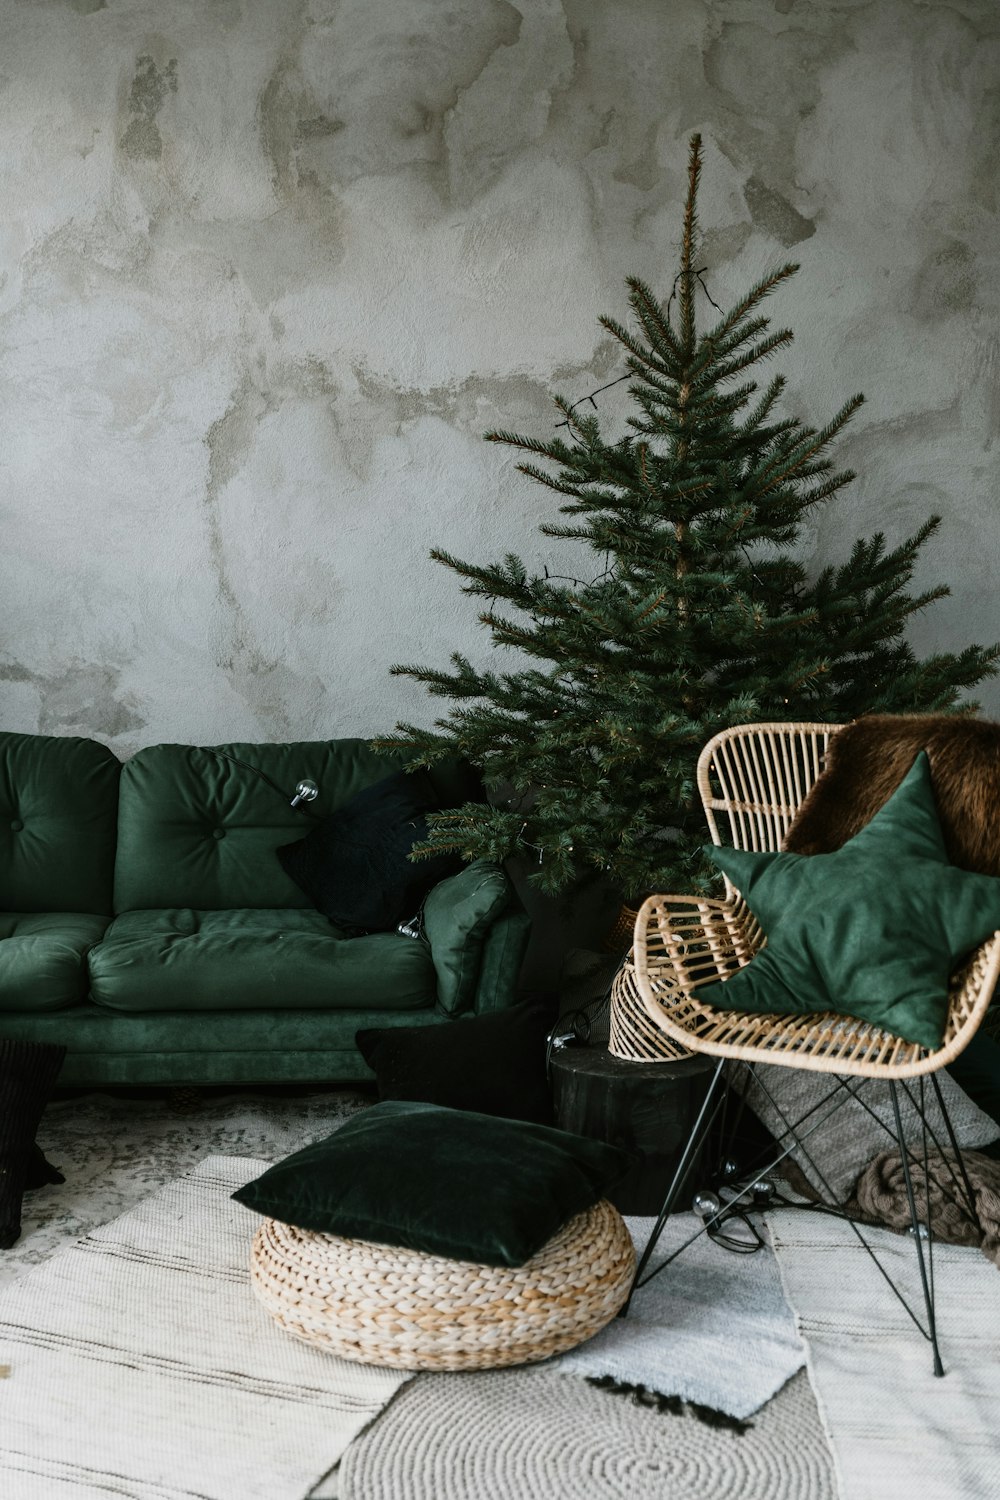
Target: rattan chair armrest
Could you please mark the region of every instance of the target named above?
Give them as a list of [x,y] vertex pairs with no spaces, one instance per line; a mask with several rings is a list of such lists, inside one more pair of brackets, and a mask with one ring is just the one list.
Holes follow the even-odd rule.
[[634,933],[634,954],[637,971],[666,982],[673,973],[673,982],[686,993],[701,985],[724,979],[749,961],[765,941],[759,925],[738,891],[721,898],[678,895],[653,895],[644,902],[637,916]]
[[749,961],[764,942],[762,930],[741,896],[735,892],[731,897],[717,898],[680,895],[653,895],[642,904],[635,923],[633,957],[638,990],[651,1020],[677,1042],[689,1047],[691,1034],[686,1024],[697,988],[726,978]]
[[935,1059],[935,1067],[948,1066],[964,1050],[979,1028],[993,997],[1000,974],[1000,929],[971,953],[964,965],[952,975],[949,990],[949,1014],[941,1048],[929,1055]]

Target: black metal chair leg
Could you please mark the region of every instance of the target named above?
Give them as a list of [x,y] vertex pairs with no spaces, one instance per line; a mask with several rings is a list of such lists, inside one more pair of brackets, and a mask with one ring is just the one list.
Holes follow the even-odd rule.
[[944,1120],[949,1140],[962,1180],[966,1195],[970,1215],[978,1231],[983,1234],[983,1226],[978,1213],[977,1199],[968,1174],[962,1151],[957,1139],[936,1073],[932,1073],[930,1076],[939,1110]]
[[[921,1233],[922,1225],[918,1215],[910,1170],[907,1144],[904,1136],[895,1079],[890,1079],[889,1084],[906,1193],[917,1254],[920,1275],[928,1321],[928,1334],[932,1347],[934,1359],[934,1375],[939,1377],[945,1374],[938,1347],[933,1289],[925,1262]],[[931,1227],[927,1224],[926,1229],[929,1237]]]
[[715,1117],[708,1114],[725,1066],[725,1058],[720,1058],[710,1081],[698,1115],[674,1174],[652,1232],[640,1258],[628,1297],[618,1316],[625,1316],[644,1270],[660,1238],[675,1205],[676,1200],[692,1162],[703,1144]]

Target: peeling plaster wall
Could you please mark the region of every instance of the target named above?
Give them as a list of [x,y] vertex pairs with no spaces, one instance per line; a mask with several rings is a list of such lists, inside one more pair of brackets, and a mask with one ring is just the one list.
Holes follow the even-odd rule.
[[[921,652],[999,637],[997,150],[1000,146],[1000,11],[993,0],[613,0],[0,0],[0,516],[0,726],[14,730],[97,735],[123,755],[149,743],[378,733],[401,717],[430,721],[435,706],[416,685],[387,676],[394,660],[442,664],[456,648],[482,661],[489,645],[454,577],[426,557],[432,544],[481,561],[512,551],[562,572],[560,551],[535,531],[552,502],[480,435],[491,425],[547,433],[553,387],[575,399],[621,371],[597,314],[624,312],[623,276],[634,271],[667,293],[674,266],[688,134],[700,128],[708,149],[702,208],[711,291],[720,304],[790,252],[804,269],[772,311],[797,332],[786,370],[792,411],[818,423],[858,388],[870,398],[838,453],[860,478],[813,523],[804,545],[815,564],[841,560],[855,536],[882,527],[895,542],[935,509],[945,517],[916,585],[948,581],[954,594],[919,620],[913,638]],[[1000,712],[1000,691],[988,686],[983,706]]]

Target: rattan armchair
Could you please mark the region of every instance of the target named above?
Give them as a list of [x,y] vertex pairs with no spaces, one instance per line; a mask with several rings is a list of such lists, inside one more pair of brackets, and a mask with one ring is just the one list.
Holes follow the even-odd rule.
[[[708,1126],[712,1094],[722,1083],[726,1059],[753,1066],[763,1063],[833,1075],[829,1097],[835,1109],[847,1078],[890,1081],[928,1315],[927,1335],[934,1347],[936,1373],[941,1373],[934,1322],[933,1297],[921,1247],[922,1231],[909,1183],[908,1156],[896,1103],[895,1082],[929,1075],[955,1152],[961,1158],[934,1073],[955,1059],[973,1037],[989,1005],[1000,971],[1000,930],[979,947],[952,977],[947,1027],[940,1047],[929,1051],[850,1017],[828,1013],[792,1017],[720,1011],[699,999],[699,989],[730,976],[750,961],[766,939],[740,894],[727,880],[723,899],[655,894],[644,902],[637,916],[632,960],[635,986],[648,1017],[670,1042],[670,1050],[710,1054],[720,1060],[704,1106],[637,1274],[638,1283],[690,1163],[703,1143]],[[722,844],[721,823],[738,849],[778,851],[795,815],[821,771],[830,739],[840,726],[804,723],[768,723],[735,727],[719,734],[706,745],[698,762],[698,783],[713,843]],[[800,1144],[795,1122],[789,1121],[785,1139]]]

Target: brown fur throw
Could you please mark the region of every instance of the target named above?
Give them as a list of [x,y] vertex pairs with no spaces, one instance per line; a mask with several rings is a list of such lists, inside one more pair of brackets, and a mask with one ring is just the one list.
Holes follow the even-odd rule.
[[782,845],[789,853],[810,854],[833,852],[860,831],[896,790],[921,748],[927,751],[944,841],[951,863],[972,872],[1000,877],[1000,724],[957,716],[872,715],[852,722],[832,737],[824,771],[803,803]]

